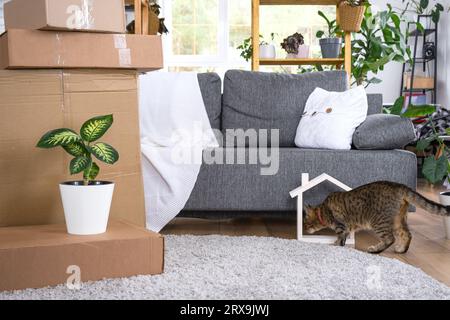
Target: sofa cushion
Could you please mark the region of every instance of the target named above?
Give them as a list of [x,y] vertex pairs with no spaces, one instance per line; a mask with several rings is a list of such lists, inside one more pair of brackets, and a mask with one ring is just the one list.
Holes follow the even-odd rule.
[[368,104],[368,115],[378,114],[382,113],[383,105],[383,95],[381,94],[367,94]]
[[[279,168],[275,175],[261,175],[261,164],[220,164],[202,165],[198,179],[185,210],[201,212],[208,211],[230,212],[235,211],[255,211],[259,213],[269,211],[296,211],[296,200],[289,197],[289,192],[300,185],[302,173],[309,173],[311,179],[323,173],[327,173],[353,188],[375,181],[386,180],[401,183],[415,189],[416,185],[417,162],[415,154],[403,150],[373,151],[365,151],[353,150],[349,151],[300,149],[296,148],[279,148]],[[319,204],[330,192],[339,190],[333,185],[324,183],[306,192],[303,198],[306,204]],[[244,152],[247,159],[247,163],[251,152],[259,151],[254,148],[236,148],[236,151]],[[209,216],[214,216],[213,212]]]
[[231,70],[225,73],[222,118],[222,130],[231,129],[268,129],[280,129],[280,146],[285,147],[294,146],[296,130],[309,95],[318,87],[331,91],[345,91],[347,87],[347,76],[345,71],[333,71],[309,73],[298,75]]
[[199,84],[204,102],[206,109],[212,128],[220,130],[221,129],[222,91],[222,87],[221,78],[215,73],[202,73],[198,74],[198,78]]
[[366,120],[358,127],[353,135],[353,144],[357,149],[364,150],[378,150],[401,149],[408,144],[414,141],[416,137],[414,127],[410,119],[403,118],[395,115],[381,114],[369,115]]

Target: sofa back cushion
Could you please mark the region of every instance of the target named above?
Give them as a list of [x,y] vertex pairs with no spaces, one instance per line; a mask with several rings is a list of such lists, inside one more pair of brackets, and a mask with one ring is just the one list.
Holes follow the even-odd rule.
[[298,75],[231,70],[225,73],[222,114],[222,130],[231,129],[267,129],[270,135],[270,129],[279,129],[280,147],[290,147],[295,146],[294,142],[297,128],[309,95],[318,87],[331,91],[341,92],[346,90],[348,85],[346,71],[331,71],[310,73]]
[[221,79],[218,74],[214,73],[199,73],[198,78],[199,84],[205,106],[212,128],[215,129],[221,130],[221,122],[222,100],[222,84]]

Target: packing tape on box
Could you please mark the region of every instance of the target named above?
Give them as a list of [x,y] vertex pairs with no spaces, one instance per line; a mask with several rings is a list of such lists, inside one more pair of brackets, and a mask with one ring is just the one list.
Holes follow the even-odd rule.
[[72,29],[95,29],[95,21],[93,13],[94,0],[81,0],[81,5],[75,5],[75,4],[67,6],[66,13],[69,15],[66,21],[67,28]]
[[127,46],[127,40],[125,35],[121,34],[117,34],[115,35],[114,36],[114,43],[115,47],[118,51],[119,61],[120,66],[123,67],[127,67],[131,66],[131,51]]

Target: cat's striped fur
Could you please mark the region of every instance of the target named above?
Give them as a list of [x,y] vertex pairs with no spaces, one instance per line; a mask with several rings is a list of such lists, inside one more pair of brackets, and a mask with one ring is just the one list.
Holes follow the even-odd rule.
[[407,224],[407,217],[408,207],[412,204],[434,214],[442,216],[450,216],[450,207],[445,207],[422,196],[404,185],[385,181],[368,184],[347,192],[337,192],[330,194],[322,204],[316,207],[306,207],[306,215],[303,223],[308,233],[313,233],[325,228],[331,228],[338,234],[337,245],[344,245],[350,232],[366,229],[373,230],[380,239],[379,243],[368,248],[369,253],[380,253],[396,242],[395,251],[399,253],[405,253],[409,248],[412,236]]

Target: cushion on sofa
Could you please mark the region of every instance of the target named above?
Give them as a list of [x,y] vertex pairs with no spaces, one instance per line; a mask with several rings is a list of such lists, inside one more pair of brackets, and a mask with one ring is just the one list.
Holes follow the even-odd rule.
[[206,109],[212,128],[220,130],[221,128],[221,121],[222,99],[222,85],[221,78],[215,73],[199,73],[198,78],[199,84],[204,102]]
[[382,113],[383,105],[383,95],[381,94],[367,94],[368,106],[368,115],[378,114]]
[[357,128],[353,136],[353,144],[357,149],[364,150],[378,150],[401,149],[406,145],[414,141],[416,137],[414,127],[411,120],[394,115],[382,114],[368,116],[366,120]]
[[347,76],[345,71],[333,71],[310,73],[298,75],[231,70],[225,73],[222,118],[222,130],[231,129],[268,129],[280,129],[280,146],[285,147],[294,146],[296,131],[308,97],[318,87],[330,91],[346,91],[348,84]]
[[322,149],[345,150],[351,150],[352,136],[359,125],[366,119],[368,109],[366,93],[363,86],[359,86],[343,92],[332,92],[317,88],[309,97],[303,114],[298,127],[295,142],[296,146],[302,148]]

